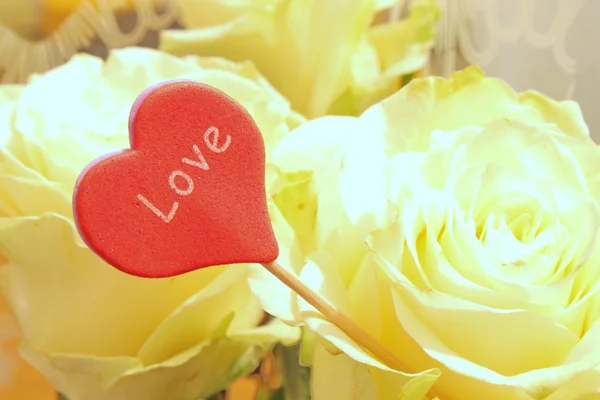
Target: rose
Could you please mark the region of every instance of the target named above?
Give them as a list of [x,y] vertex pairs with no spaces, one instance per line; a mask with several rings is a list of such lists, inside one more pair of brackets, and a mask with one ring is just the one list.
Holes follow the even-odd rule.
[[[258,269],[253,271],[252,285],[266,309],[294,324],[304,323],[319,337],[312,356],[314,399],[347,398],[414,399],[428,398],[478,400],[546,399],[551,400],[591,398],[600,395],[600,280],[600,254],[598,246],[600,183],[600,149],[593,143],[578,106],[571,102],[556,102],[536,92],[516,93],[500,80],[484,77],[480,69],[472,67],[446,78],[418,79],[357,118],[329,117],[309,122],[284,140],[275,153],[274,161],[283,172],[275,198],[285,218],[290,222],[309,261],[303,266],[288,266],[333,305],[350,316],[393,354],[401,367],[383,365],[303,301],[278,286]],[[263,291],[266,284],[279,288],[278,302]],[[302,222],[299,212],[314,217]]]
[[161,32],[160,49],[178,55],[192,54],[209,56],[218,55],[234,60],[252,60],[268,80],[291,102],[294,109],[310,118],[328,114],[357,114],[375,102],[390,94],[414,73],[424,67],[433,43],[434,27],[440,14],[434,0],[418,0],[412,5],[410,16],[404,20],[371,26],[376,14],[389,10],[396,0],[359,0],[355,1],[325,0],[249,0],[241,2],[218,0],[185,0],[180,2],[182,23],[186,29]]
[[0,253],[10,261],[2,270],[3,291],[17,318],[24,337],[21,354],[70,399],[196,399],[220,390],[236,378],[251,372],[268,349],[277,341],[295,341],[296,331],[276,321],[260,327],[263,311],[246,284],[247,266],[215,267],[168,279],[142,279],[124,274],[105,264],[82,243],[74,228],[71,205],[71,195],[77,176],[90,161],[103,154],[128,147],[128,113],[137,95],[151,84],[174,78],[195,79],[219,88],[237,100],[251,113],[264,135],[268,156],[276,143],[303,119],[290,111],[289,103],[273,90],[250,63],[233,63],[222,59],[178,58],[154,50],[128,49],[113,52],[106,62],[88,55],[78,55],[67,64],[34,79],[25,87],[0,87],[0,132],[8,134],[0,152]]

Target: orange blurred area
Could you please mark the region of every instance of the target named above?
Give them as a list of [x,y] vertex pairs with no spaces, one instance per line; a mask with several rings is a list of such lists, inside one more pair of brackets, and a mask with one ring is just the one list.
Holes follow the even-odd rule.
[[17,349],[20,339],[17,323],[4,299],[0,295],[0,399],[5,400],[56,400],[57,396],[56,391],[46,379],[28,364],[20,358]]
[[257,399],[261,387],[262,381],[261,377],[257,375],[252,375],[245,378],[240,379],[231,384],[226,393],[225,400],[253,400]]
[[261,364],[260,369],[260,375],[263,381],[264,385],[270,389],[277,389],[281,386],[283,377],[281,372],[277,370],[275,363],[275,358],[272,352],[267,354]]
[[[85,0],[38,0],[43,10],[43,21],[44,31],[47,35],[60,26],[60,24]],[[136,0],[124,0],[117,2],[113,0],[109,3],[116,4],[121,3],[125,5],[124,10],[132,9]],[[86,0],[95,6],[98,4],[98,0]],[[151,2],[156,0],[147,0]]]
[[283,377],[280,371],[276,368],[274,354],[270,351],[263,360],[259,369],[258,373],[253,374],[244,378],[241,378],[232,383],[227,389],[225,399],[228,400],[255,400],[259,397],[262,390],[270,391],[279,389],[282,383]]
[[[39,0],[39,2],[46,11],[55,15],[67,15],[83,2],[83,0]],[[117,2],[114,0],[112,0],[112,3],[124,3],[126,7],[131,8],[136,0],[124,0]],[[98,4],[98,0],[86,0],[90,3],[96,5]]]

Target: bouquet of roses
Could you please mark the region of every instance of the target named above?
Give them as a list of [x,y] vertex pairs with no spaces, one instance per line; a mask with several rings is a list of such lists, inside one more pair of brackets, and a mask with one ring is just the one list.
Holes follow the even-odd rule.
[[[181,1],[183,30],[163,30],[159,50],[128,48],[112,51],[106,60],[82,53],[47,73],[32,76],[26,84],[0,86],[0,243],[2,291],[20,332],[19,355],[69,400],[138,399],[274,399],[536,400],[591,399],[600,395],[600,292],[600,249],[597,245],[600,225],[600,149],[592,140],[577,104],[555,101],[535,92],[518,93],[474,65],[447,78],[420,76],[426,63],[439,10],[432,0],[415,1],[406,20],[373,24],[378,14],[392,6],[393,1],[326,1],[259,0],[235,2],[221,0]],[[270,218],[280,247],[279,263],[326,301],[371,335],[398,362],[391,366],[368,352],[333,322],[258,265],[211,267],[168,279],[139,279],[111,268],[80,241],[74,224],[71,197],[78,174],[93,158],[128,147],[128,113],[138,93],[158,82],[180,78],[200,81],[224,91],[248,111],[263,134],[266,151],[266,187]]]

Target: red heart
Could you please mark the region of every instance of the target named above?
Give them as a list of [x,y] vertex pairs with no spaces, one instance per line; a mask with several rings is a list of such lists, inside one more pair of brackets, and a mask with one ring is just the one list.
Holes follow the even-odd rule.
[[178,275],[208,266],[248,262],[267,263],[276,260],[279,251],[269,218],[266,202],[265,177],[265,150],[261,133],[249,114],[235,101],[217,89],[193,81],[172,81],[149,88],[138,97],[131,111],[129,125],[131,149],[109,155],[93,162],[83,171],[76,185],[73,202],[75,220],[80,234],[89,247],[107,262],[123,272],[143,277],[166,277]]

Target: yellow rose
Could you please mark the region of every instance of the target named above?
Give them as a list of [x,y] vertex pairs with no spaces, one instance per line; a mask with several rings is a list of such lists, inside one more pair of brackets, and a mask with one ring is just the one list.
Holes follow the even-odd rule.
[[305,324],[318,336],[312,358],[314,399],[429,399],[436,396],[443,400],[578,400],[600,398],[600,256],[599,246],[600,148],[592,141],[578,106],[572,102],[557,102],[533,92],[518,94],[498,79],[486,78],[478,67],[470,67],[449,77],[418,79],[358,117],[328,117],[308,122],[285,139],[273,156],[284,175],[279,180],[276,201],[309,259],[304,266],[292,265],[304,282],[365,329],[395,356],[402,368],[383,365],[303,301],[278,286],[279,298],[270,297],[263,286],[276,284],[256,268],[250,280],[266,309],[294,324]]
[[79,55],[63,66],[33,79],[27,86],[0,87],[0,132],[9,134],[0,150],[0,251],[10,262],[1,269],[3,290],[17,318],[24,337],[20,353],[71,400],[118,399],[186,399],[195,400],[219,391],[235,379],[251,372],[274,343],[296,341],[298,332],[277,321],[259,327],[264,314],[259,303],[252,295],[246,282],[247,266],[217,267],[167,279],[142,279],[124,274],[109,266],[83,245],[75,230],[72,216],[71,195],[77,176],[90,161],[103,154],[128,147],[128,116],[131,105],[139,93],[149,86],[168,79],[181,78],[198,80],[223,90],[247,108],[264,134],[268,153],[281,138],[303,118],[291,113],[289,103],[274,91],[249,63],[236,64],[222,59],[178,58],[153,50],[127,49],[113,52],[106,62],[88,55]]
[[223,0],[184,0],[180,2],[182,15],[181,20],[186,29],[161,32],[160,49],[174,54],[218,55],[234,60],[251,60],[280,93],[290,100],[294,109],[310,118],[328,114],[358,114],[370,105],[395,91],[409,75],[424,67],[433,43],[434,26],[440,16],[435,0],[417,0],[412,6],[410,16],[405,20],[371,26],[376,14],[396,4],[396,0],[247,0],[234,2]]

